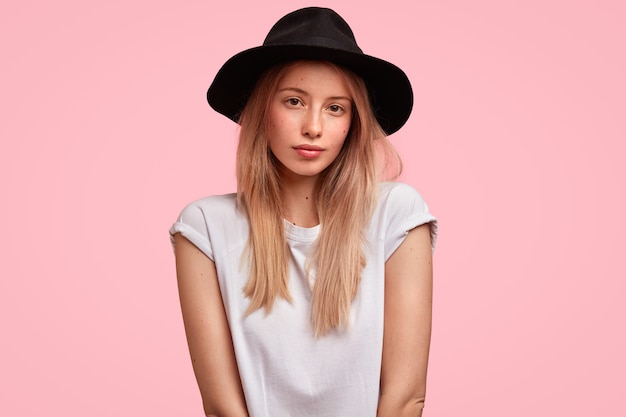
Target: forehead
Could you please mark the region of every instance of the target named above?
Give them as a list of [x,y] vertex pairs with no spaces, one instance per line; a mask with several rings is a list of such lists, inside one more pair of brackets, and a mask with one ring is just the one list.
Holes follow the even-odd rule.
[[277,86],[278,89],[291,88],[303,89],[309,93],[333,92],[333,95],[340,94],[344,96],[350,96],[345,76],[339,68],[331,64],[321,61],[298,61],[289,65],[281,76]]

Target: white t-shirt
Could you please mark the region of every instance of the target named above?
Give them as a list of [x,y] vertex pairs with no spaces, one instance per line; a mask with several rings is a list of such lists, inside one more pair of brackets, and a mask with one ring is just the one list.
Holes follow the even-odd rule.
[[351,308],[351,324],[347,330],[336,330],[322,337],[314,338],[310,318],[311,282],[307,279],[304,269],[305,261],[321,227],[302,228],[285,221],[285,231],[291,254],[289,269],[289,291],[294,300],[290,303],[278,297],[270,314],[261,309],[243,317],[249,302],[242,290],[247,280],[247,267],[241,258],[249,237],[246,217],[236,208],[236,194],[208,197],[192,203],[186,207],[170,230],[171,236],[179,232],[215,262],[223,302],[228,318],[238,366],[250,417],[292,417],[301,416],[332,417],[375,417],[378,404],[383,334],[384,298],[384,264],[402,242],[410,230],[422,224],[430,223],[433,248],[436,240],[437,223],[419,193],[409,186],[401,183],[381,183],[377,207],[367,230],[367,264],[363,271],[360,286]]

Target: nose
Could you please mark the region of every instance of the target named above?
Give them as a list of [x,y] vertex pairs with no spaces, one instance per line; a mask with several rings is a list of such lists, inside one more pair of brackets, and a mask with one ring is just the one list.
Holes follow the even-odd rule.
[[322,119],[319,113],[315,111],[308,111],[302,126],[302,134],[311,138],[317,138],[321,137],[323,129],[322,124]]

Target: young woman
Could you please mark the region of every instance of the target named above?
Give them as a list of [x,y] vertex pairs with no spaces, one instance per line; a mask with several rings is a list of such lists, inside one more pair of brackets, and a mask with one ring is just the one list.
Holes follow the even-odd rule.
[[237,157],[238,194],[209,197],[187,205],[170,231],[175,249],[180,299],[191,358],[207,416],[281,417],[285,416],[370,417],[422,416],[431,325],[432,253],[437,223],[419,194],[407,184],[380,181],[389,168],[399,170],[399,161],[385,136],[397,131],[406,122],[412,107],[412,90],[406,75],[394,65],[361,52],[347,23],[331,9],[307,8],[292,12],[275,23],[262,46],[238,53],[221,68],[207,94],[212,107],[241,125]]

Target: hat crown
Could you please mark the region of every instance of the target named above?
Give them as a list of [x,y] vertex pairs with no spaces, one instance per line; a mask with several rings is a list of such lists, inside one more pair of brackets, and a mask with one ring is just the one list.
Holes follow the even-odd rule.
[[281,63],[302,60],[317,60],[328,61],[353,72],[363,80],[368,93],[372,110],[381,128],[388,134],[394,133],[404,125],[410,115],[413,104],[413,95],[411,85],[405,73],[393,64],[378,58],[363,53],[357,44],[353,33],[345,20],[330,8],[308,7],[288,14],[274,24],[261,46],[248,49],[233,56],[220,68],[207,93],[209,104],[218,112],[237,122],[258,80],[266,70]]
[[292,45],[324,47],[348,51],[354,53],[363,53],[357,44],[353,33],[346,21],[334,11],[328,8],[310,7],[292,12],[280,19],[272,28],[263,42],[263,46],[282,45]]

